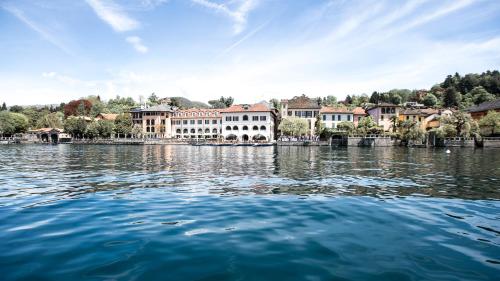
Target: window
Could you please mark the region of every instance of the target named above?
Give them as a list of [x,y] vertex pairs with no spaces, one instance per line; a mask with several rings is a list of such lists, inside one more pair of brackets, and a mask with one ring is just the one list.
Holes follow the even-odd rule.
[[210,124],[210,120],[205,120],[205,124],[208,124],[206,125]]
[[177,129],[176,132],[178,134],[182,133],[181,132],[181,129]]
[[198,129],[198,134],[202,134],[203,132],[203,130],[202,129]]
[[155,128],[153,127],[151,127],[150,132],[154,133],[155,132]]
[[243,121],[248,121],[248,115],[243,115],[242,120]]
[[258,121],[259,120],[259,116],[252,116],[252,121]]
[[288,116],[292,116],[292,111],[288,111]]
[[148,120],[150,119],[146,120],[146,125],[149,126],[150,124],[150,120]]
[[422,120],[422,117],[419,117],[419,122],[423,121]]
[[347,121],[351,121],[351,115],[347,115]]
[[146,127],[146,132],[150,132],[150,127]]
[[212,124],[217,124],[217,120],[212,120]]
[[226,116],[225,120],[228,121],[232,121],[232,117],[230,116]]
[[188,120],[183,120],[183,125],[187,125],[188,124]]
[[239,116],[233,116],[233,121],[239,121]]
[[327,117],[326,119],[326,115],[321,116],[324,117],[322,118],[324,122],[325,120],[326,122]]
[[317,116],[319,113],[319,111],[314,111],[314,117],[318,117]]
[[190,120],[190,124],[193,125],[195,124],[195,120]]
[[394,114],[395,112],[395,108],[391,108],[391,113]]
[[337,117],[337,121],[341,121],[341,115],[338,115]]
[[266,119],[266,116],[260,116],[260,121],[266,121],[267,117]]
[[231,126],[226,126],[226,130],[229,131],[231,131]]
[[358,122],[362,120],[360,119],[363,117],[358,117]]
[[303,116],[304,114],[306,118],[312,118],[313,114],[312,115],[312,111],[304,111]]
[[384,114],[383,116],[382,114],[380,119],[383,121],[384,119]]
[[183,132],[183,134],[187,134],[188,133],[188,129],[184,129]]
[[238,130],[238,126],[233,126],[233,130],[237,131]]
[[409,116],[406,116],[406,120],[409,120]]
[[201,120],[197,120],[197,124],[199,125],[203,124],[203,120],[199,119]]
[[258,126],[253,126],[252,130],[256,131],[259,130]]
[[165,121],[167,120],[163,119],[162,121],[161,119],[161,124],[164,125],[167,123]]
[[261,126],[260,129],[261,131],[265,131],[266,130],[266,126]]
[[192,135],[193,134],[195,133],[195,129],[191,129],[190,131]]
[[249,128],[245,125],[246,126],[243,126],[242,130],[247,131],[248,129]]
[[295,116],[300,118],[301,116],[301,111],[295,111]]
[[213,129],[212,132],[213,134],[217,134],[217,129]]

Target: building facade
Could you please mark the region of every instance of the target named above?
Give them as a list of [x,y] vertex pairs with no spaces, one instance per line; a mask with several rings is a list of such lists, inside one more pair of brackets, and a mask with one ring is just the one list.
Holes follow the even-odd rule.
[[189,109],[185,110],[181,110],[175,111],[172,115],[172,130],[171,134],[174,138],[183,139],[219,139],[222,132],[222,117],[219,109]]
[[281,119],[294,117],[307,119],[308,124],[308,135],[314,135],[316,118],[320,113],[321,108],[321,104],[318,100],[309,98],[306,95],[298,96],[288,100],[287,99],[281,100]]
[[495,99],[497,100],[481,103],[481,104],[470,107],[467,111],[471,114],[471,117],[475,120],[479,120],[485,116],[488,112],[489,111],[493,111],[500,112],[500,99]]
[[171,127],[171,118],[173,113],[173,109],[169,106],[165,104],[162,104],[154,106],[134,109],[130,111],[132,117],[132,121],[134,126],[138,126],[142,128],[142,132],[144,136],[154,138],[172,138]]
[[367,110],[367,113],[372,117],[374,121],[378,126],[382,127],[384,131],[389,131],[392,127],[395,120],[399,119],[400,106],[394,104],[386,103],[381,103]]
[[242,142],[259,141],[273,141],[276,137],[276,122],[277,114],[275,109],[271,107],[268,103],[263,102],[251,105],[244,104],[236,105],[221,110],[222,124],[222,138],[225,140],[229,140]]
[[321,117],[322,122],[324,123],[326,128],[332,129],[336,129],[339,123],[342,122],[354,122],[354,116],[352,111],[346,108],[324,107],[322,107],[320,111]]

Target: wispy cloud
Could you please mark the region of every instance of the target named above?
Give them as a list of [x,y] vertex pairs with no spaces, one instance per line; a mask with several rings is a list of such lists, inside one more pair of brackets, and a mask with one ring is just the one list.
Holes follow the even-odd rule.
[[15,7],[10,6],[6,6],[0,5],[2,8],[13,15],[21,21],[27,26],[39,34],[42,38],[58,48],[67,54],[72,55],[72,52],[56,37],[48,30],[46,28],[27,17],[23,11]]
[[126,13],[122,7],[110,0],[85,0],[91,7],[99,18],[111,26],[115,31],[120,32],[130,31],[136,29],[140,26],[139,22],[132,18]]
[[218,13],[224,14],[233,20],[233,30],[235,34],[241,33],[246,27],[249,13],[258,6],[258,0],[245,0],[233,1],[229,2],[235,3],[236,7],[232,9],[226,4],[223,3],[221,4],[206,0],[190,0],[194,3],[205,7],[213,10]]
[[126,41],[132,45],[136,51],[140,52],[141,53],[146,53],[148,52],[148,48],[142,43],[142,39],[140,37],[136,36],[130,36],[126,38]]

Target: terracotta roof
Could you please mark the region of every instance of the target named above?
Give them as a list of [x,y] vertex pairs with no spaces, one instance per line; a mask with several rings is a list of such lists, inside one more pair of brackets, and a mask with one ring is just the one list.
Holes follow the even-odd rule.
[[195,117],[214,117],[212,118],[220,117],[220,113],[221,109],[209,109],[189,108],[191,109],[179,110],[175,111],[172,117],[174,119],[191,119]]
[[101,113],[98,115],[97,116],[98,119],[99,117],[103,120],[109,120],[113,121],[117,118],[118,114],[111,114]]
[[352,111],[354,115],[366,115],[366,111],[361,107],[357,107],[352,110]]
[[297,96],[289,100],[282,100],[282,103],[287,103],[288,105],[288,109],[319,109],[322,107],[321,106],[316,99],[312,99],[304,95],[300,96]]
[[400,115],[415,115],[428,116],[434,114],[438,114],[440,110],[429,108],[425,109],[405,109],[404,111],[400,112]]
[[470,112],[480,112],[492,110],[496,110],[500,109],[500,99],[496,99],[496,100],[488,102],[481,103],[481,104],[470,107],[467,111]]
[[252,105],[244,104],[232,105],[231,107],[223,109],[221,109],[221,113],[226,113],[247,112],[272,112],[273,108],[268,104],[264,103],[257,103]]
[[347,108],[343,107],[333,107],[323,106],[325,107],[321,107],[320,113],[352,113],[352,111]]

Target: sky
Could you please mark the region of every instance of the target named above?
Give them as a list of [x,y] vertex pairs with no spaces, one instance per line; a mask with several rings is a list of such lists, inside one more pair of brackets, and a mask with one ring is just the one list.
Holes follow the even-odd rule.
[[500,68],[500,1],[494,0],[385,0],[160,0],[0,0],[0,101],[8,105],[55,104],[90,95],[98,95],[105,100],[117,96],[146,97],[154,92],[158,97],[179,96],[204,102],[223,96],[233,96],[237,103],[250,103],[273,98],[288,98],[303,94],[313,97],[333,95],[342,100],[346,95],[387,91],[395,88],[424,89],[440,82],[450,73],[477,73]]

